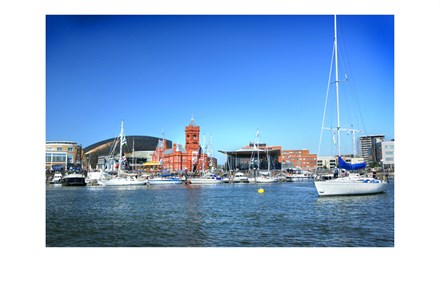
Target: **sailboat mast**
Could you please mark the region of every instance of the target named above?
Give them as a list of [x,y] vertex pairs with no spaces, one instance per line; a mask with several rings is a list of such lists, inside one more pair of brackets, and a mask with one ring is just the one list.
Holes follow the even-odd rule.
[[334,45],[335,51],[334,49],[335,55],[335,79],[336,99],[337,119],[337,128],[338,148],[338,156],[342,155],[341,154],[340,139],[340,123],[339,102],[339,93],[338,82],[339,84],[338,75],[338,57],[337,36],[337,29],[336,14],[334,17]]
[[131,169],[135,169],[136,164],[135,159],[135,154],[134,156],[135,148],[135,142],[133,137],[133,141],[132,156],[133,168]]
[[123,134],[124,136],[123,131],[124,131],[123,128],[123,121],[121,121],[121,126],[120,137],[119,141],[120,139],[120,144],[119,161],[118,174],[119,176],[121,168],[122,162],[122,148]]
[[259,146],[259,131],[257,128],[256,138],[257,154],[257,169],[259,172],[260,168],[260,162],[259,149],[260,151]]
[[205,162],[206,146],[206,138],[204,133],[203,138],[203,142],[202,155],[201,153],[202,157],[202,174],[204,174],[205,170],[204,171]]

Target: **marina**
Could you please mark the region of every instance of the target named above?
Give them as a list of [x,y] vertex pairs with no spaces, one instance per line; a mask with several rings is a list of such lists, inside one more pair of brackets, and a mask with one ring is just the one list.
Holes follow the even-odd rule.
[[[319,197],[311,181],[292,183],[288,182],[273,184],[235,184],[136,186],[106,187],[99,186],[67,187],[47,185],[46,202],[46,247],[52,247],[394,247],[394,183],[390,183],[384,193],[375,195],[344,197]],[[258,189],[264,189],[264,193],[260,193]]]
[[[298,50],[297,44],[286,42],[298,28],[296,17],[287,16],[272,18],[257,16],[246,18],[227,16],[208,18],[213,31],[231,21],[243,26],[242,21],[254,21],[255,34],[241,33],[240,39],[247,39],[242,48],[234,41],[226,48],[242,51],[242,60],[247,60],[248,50],[258,49],[257,58],[246,66],[239,65],[235,71],[246,69],[246,76],[235,76],[234,83],[253,75],[255,80],[247,85],[233,86],[234,90],[211,97],[215,87],[211,81],[222,81],[234,72],[226,71],[205,83],[201,82],[207,75],[203,74],[188,83],[192,89],[206,86],[204,94],[194,92],[183,98],[180,91],[153,102],[152,95],[141,90],[132,95],[139,107],[148,100],[148,124],[142,116],[120,118],[128,107],[112,107],[117,111],[103,124],[88,132],[88,146],[84,148],[74,140],[46,140],[46,246],[187,247],[394,247],[394,145],[392,117],[393,95],[393,64],[389,63],[390,72],[384,72],[391,90],[384,95],[377,94],[373,83],[359,79],[365,86],[360,97],[348,95],[357,92],[347,52],[350,47],[338,42],[342,30],[350,29],[345,40],[355,45],[362,36],[357,17],[335,15],[304,18],[301,22],[313,40],[309,45],[303,44],[307,51]],[[368,60],[368,64],[356,68],[362,73],[368,69],[375,75],[383,72],[383,63],[373,66],[374,57],[366,58],[372,48],[361,46],[354,50],[356,60]],[[259,32],[267,30],[263,20],[275,24],[273,33],[285,29],[276,42],[267,42]],[[326,97],[317,152],[309,150],[318,142],[319,104]],[[383,41],[377,42],[392,60],[393,54],[392,29],[385,45]],[[386,27],[392,24],[393,17],[376,17],[364,20],[371,25],[377,22]],[[265,75],[263,56],[282,57]],[[247,46],[256,40],[262,44],[274,44],[270,55],[258,45]],[[200,57],[197,53],[182,72],[193,69]],[[371,136],[364,125],[375,125],[374,131],[388,130]],[[323,144],[323,130],[330,130],[329,143]],[[140,18],[142,31],[149,27],[148,18]],[[194,29],[201,18],[189,17],[191,25]],[[361,107],[366,104],[375,105],[374,100],[388,107]],[[350,136],[349,142],[341,142],[341,131]],[[225,108],[211,106],[215,100],[221,100]],[[311,65],[306,56],[314,58],[313,70],[305,74]],[[326,89],[325,82],[328,60],[331,64]],[[166,87],[158,87],[153,96],[162,94]],[[216,62],[221,56],[215,54],[206,59]],[[191,113],[191,118],[186,125],[182,117]],[[292,62],[284,72],[279,65]],[[299,44],[312,40],[299,36]],[[364,123],[362,111],[368,112],[368,120]],[[139,133],[144,135],[126,135],[125,125],[130,133]],[[109,93],[118,102],[123,97]],[[265,101],[264,105],[252,103],[258,100]],[[173,26],[172,31],[180,31],[180,26]],[[161,51],[154,51],[150,56],[156,56]],[[110,137],[119,128],[119,135]],[[218,63],[215,68],[222,68],[223,63]],[[212,48],[201,55],[211,54]],[[214,151],[213,138],[218,149]]]

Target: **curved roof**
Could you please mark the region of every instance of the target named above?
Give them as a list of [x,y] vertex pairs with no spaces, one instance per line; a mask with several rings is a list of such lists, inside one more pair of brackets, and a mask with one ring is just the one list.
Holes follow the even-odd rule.
[[[133,150],[134,145],[134,151],[154,151],[158,143],[161,139],[157,137],[145,136],[126,136],[127,145],[123,147],[123,152],[131,153]],[[98,142],[84,148],[84,155],[88,157],[92,166],[96,166],[98,157],[101,156],[106,156],[110,154],[111,148],[113,144],[118,137],[115,137]],[[171,149],[172,145],[172,141],[166,139],[166,147]],[[119,143],[114,152],[119,153]]]

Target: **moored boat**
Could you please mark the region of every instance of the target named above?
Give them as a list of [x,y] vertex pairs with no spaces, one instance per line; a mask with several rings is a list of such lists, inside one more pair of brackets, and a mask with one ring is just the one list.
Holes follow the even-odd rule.
[[63,177],[60,181],[63,187],[64,186],[85,186],[86,184],[85,180],[85,176],[80,174],[72,173],[74,174],[70,174]]
[[188,181],[191,184],[214,184],[221,183],[222,181],[222,179],[214,174],[205,174],[204,176],[196,178],[189,178]]
[[270,176],[271,175],[265,175],[260,173],[260,174],[261,175],[254,179],[256,183],[274,183],[279,182],[279,178]]
[[149,178],[147,179],[147,183],[151,185],[157,185],[176,184],[182,184],[183,182],[180,178],[174,177],[168,176],[170,177],[157,177]]
[[119,161],[117,175],[114,177],[108,179],[106,178],[102,178],[97,181],[98,184],[104,186],[125,186],[142,185],[146,185],[147,181],[144,179],[140,179],[136,178],[130,174],[126,173],[121,170],[124,164],[124,158],[122,153],[122,149],[123,145],[127,143],[124,135],[123,120],[121,123],[121,128],[119,136],[119,141],[120,145],[119,150]]
[[363,177],[357,174],[351,174],[346,177],[339,177],[334,179],[326,180],[315,180],[314,183],[319,195],[325,196],[334,195],[362,195],[375,194],[384,192],[388,184],[378,179],[367,177]]
[[61,180],[63,176],[60,172],[56,172],[53,177],[51,181],[48,183],[53,184],[61,184]]
[[245,174],[241,172],[237,172],[231,179],[227,177],[222,180],[225,183],[249,183],[249,179]]

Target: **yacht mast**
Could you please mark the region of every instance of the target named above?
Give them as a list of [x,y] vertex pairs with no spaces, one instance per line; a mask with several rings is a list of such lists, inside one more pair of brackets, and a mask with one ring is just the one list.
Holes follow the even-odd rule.
[[337,130],[338,150],[338,156],[342,155],[341,154],[340,139],[340,125],[339,104],[339,95],[338,82],[339,84],[338,75],[338,59],[337,38],[337,29],[336,14],[334,17],[334,38],[335,58],[335,77],[336,99],[337,119]]
[[120,143],[119,160],[119,165],[117,174],[120,175],[120,171],[122,166],[122,154],[123,138],[124,135],[123,130],[124,132],[123,127],[123,121],[121,121],[121,126],[120,137],[119,141],[120,139]]
[[259,150],[260,152],[259,145],[259,131],[257,128],[256,137],[257,155],[257,169],[259,173],[260,167],[260,161]]

